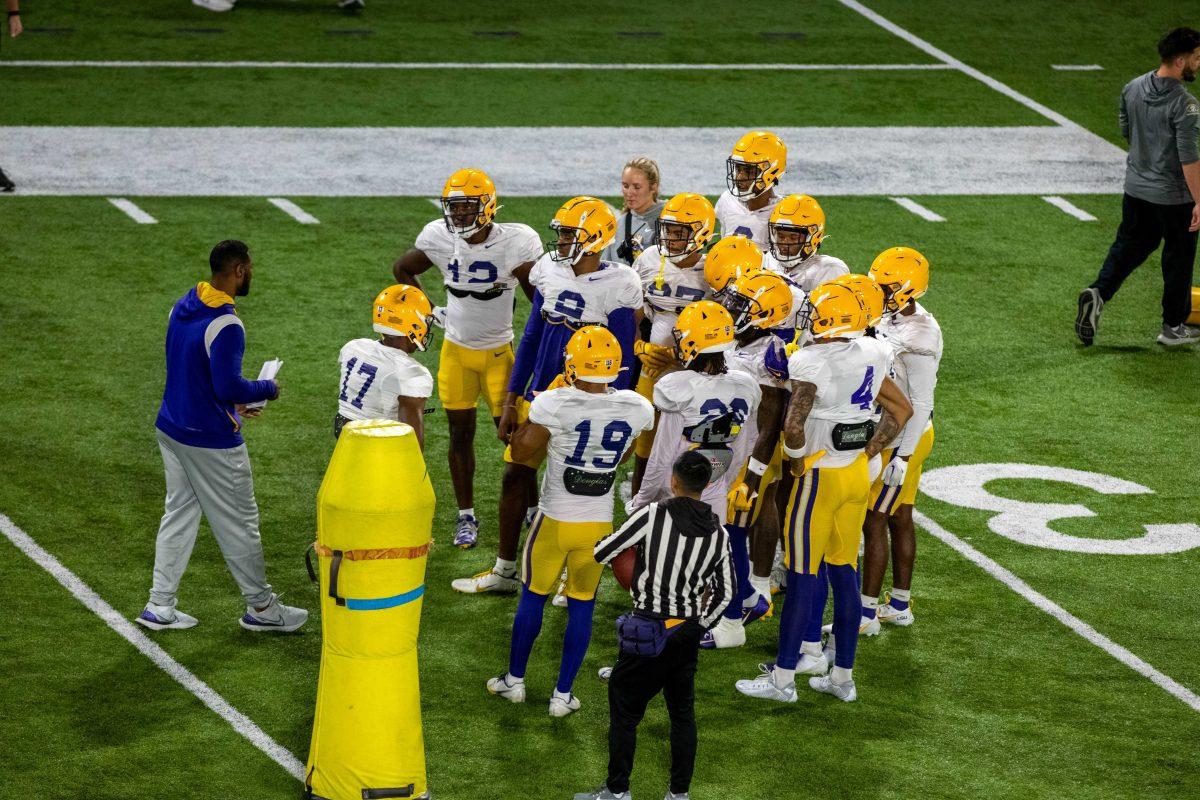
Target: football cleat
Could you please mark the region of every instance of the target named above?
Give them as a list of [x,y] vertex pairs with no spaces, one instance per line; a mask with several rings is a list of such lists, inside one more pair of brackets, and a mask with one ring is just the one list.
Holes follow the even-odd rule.
[[227,12],[234,8],[236,0],[192,0],[192,5],[216,12]]
[[570,693],[564,697],[557,690],[551,697],[549,703],[549,715],[553,717],[565,717],[577,711],[581,708],[581,703],[577,697]]
[[469,578],[452,580],[452,588],[456,591],[469,594],[490,592],[501,593],[516,593],[520,586],[520,581],[514,576],[505,576],[498,573],[493,569],[481,572]]
[[747,640],[743,623],[739,620],[732,620],[723,616],[718,624],[703,635],[700,644],[701,649],[722,649],[743,646]]
[[1078,309],[1075,324],[1075,330],[1078,337],[1085,346],[1092,345],[1097,331],[1100,316],[1104,303],[1098,289],[1089,286],[1081,292],[1078,299]]
[[821,656],[816,656],[806,653],[802,653],[801,658],[796,669],[796,674],[813,675],[817,676],[827,674],[832,663],[823,652]]
[[877,612],[877,620],[882,623],[905,627],[912,625],[915,619],[912,610],[911,602],[907,609],[901,610],[894,608],[889,602],[878,607]]
[[598,669],[598,676],[600,680],[607,682],[610,678],[613,670],[613,666],[605,666]]
[[631,795],[629,791],[618,793],[611,792],[606,786],[602,786],[593,792],[576,793],[573,800],[631,800]]
[[523,679],[511,679],[507,672],[501,675],[488,680],[486,686],[489,693],[506,699],[513,703],[523,703],[526,697],[525,686]]
[[1200,341],[1200,332],[1183,324],[1172,326],[1164,324],[1156,340],[1160,344],[1167,346],[1187,345]]
[[860,623],[859,635],[868,637],[879,635],[881,629],[879,617],[870,617],[862,616]]
[[244,615],[239,619],[239,623],[242,628],[255,631],[270,631],[287,633],[296,631],[307,621],[308,611],[300,608],[288,606],[279,602],[278,595],[272,594],[267,606],[261,611],[248,606]]
[[673,793],[668,789],[667,793],[664,796],[663,800],[690,800],[690,795],[688,792],[680,793]]
[[460,515],[457,520],[455,533],[453,541],[454,546],[464,549],[469,549],[476,546],[478,535],[478,522],[474,516],[470,515]]
[[198,625],[197,619],[170,606],[162,606],[148,603],[139,616],[134,621],[152,630],[177,629],[186,629]]
[[809,678],[809,686],[816,691],[829,694],[845,702],[854,702],[857,698],[856,688],[853,679],[843,683],[835,683],[829,675]]
[[794,681],[782,687],[778,686],[775,680],[774,665],[760,664],[759,668],[762,673],[759,677],[749,680],[738,680],[734,687],[743,694],[752,697],[780,702],[793,703],[797,701],[796,689]]
[[747,625],[760,619],[772,617],[773,613],[773,604],[769,598],[757,593],[751,597],[755,602],[751,605],[743,604],[742,615],[742,621],[743,625]]

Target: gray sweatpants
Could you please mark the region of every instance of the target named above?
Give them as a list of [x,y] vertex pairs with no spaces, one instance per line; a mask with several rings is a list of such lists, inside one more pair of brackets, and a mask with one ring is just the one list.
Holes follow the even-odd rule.
[[253,481],[246,445],[225,450],[187,446],[156,430],[165,470],[166,484],[165,510],[156,539],[156,553],[150,603],[174,607],[180,582],[189,560],[199,529],[201,514],[207,519],[226,562],[248,605],[261,608],[269,602],[272,588],[266,581],[264,556],[258,526],[258,511],[253,491]]

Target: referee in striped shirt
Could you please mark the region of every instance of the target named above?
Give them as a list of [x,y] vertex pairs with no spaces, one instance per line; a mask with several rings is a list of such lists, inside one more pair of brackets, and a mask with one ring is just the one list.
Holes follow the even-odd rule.
[[605,785],[595,792],[576,794],[576,800],[622,800],[629,797],[629,779],[633,767],[637,728],[651,699],[662,691],[671,722],[671,777],[667,799],[687,800],[697,750],[697,730],[694,711],[694,681],[700,637],[719,620],[734,591],[728,535],[707,503],[699,499],[711,479],[712,467],[708,459],[694,451],[686,451],[674,464],[671,482],[674,498],[662,503],[652,503],[635,513],[619,530],[598,542],[593,553],[599,563],[608,563],[627,548],[637,548],[630,590],[636,616],[662,621],[667,632],[665,646],[657,656],[632,655],[622,650],[609,678],[610,725],[608,778]]

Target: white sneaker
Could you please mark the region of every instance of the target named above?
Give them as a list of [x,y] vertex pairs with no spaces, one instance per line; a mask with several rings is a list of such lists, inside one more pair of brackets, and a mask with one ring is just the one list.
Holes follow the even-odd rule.
[[830,694],[844,702],[854,702],[857,698],[856,688],[853,680],[840,684],[834,682],[829,675],[809,678],[809,684],[811,688],[819,692]]
[[565,593],[567,582],[567,573],[564,569],[559,581],[555,594],[551,601],[553,606],[563,608],[568,607],[568,599]]
[[581,708],[581,703],[577,697],[572,694],[567,695],[565,698],[556,691],[551,697],[549,703],[549,714],[553,717],[565,717],[577,711]]
[[622,504],[629,504],[633,497],[632,488],[632,482],[629,478],[620,483],[618,490],[618,495]]
[[719,649],[739,647],[745,644],[746,640],[745,628],[741,620],[734,620],[723,616],[719,623],[713,628],[705,633],[701,640],[700,647],[704,649]]
[[819,656],[803,653],[796,669],[796,674],[819,676],[827,674],[830,668],[832,662],[827,659],[824,653]]
[[772,700],[780,702],[793,703],[797,701],[795,682],[789,683],[785,686],[781,687],[776,684],[773,666],[764,664],[759,666],[763,674],[754,679],[736,681],[735,688],[743,694],[752,697]]
[[268,604],[262,611],[258,611],[248,606],[244,615],[239,619],[239,623],[244,629],[256,631],[291,632],[298,630],[307,620],[309,612],[304,609],[288,606],[279,602],[278,595],[273,593]]
[[613,671],[613,666],[606,666],[599,668],[598,673],[599,679],[605,682],[609,681],[609,680]]
[[879,635],[881,629],[880,620],[878,617],[878,608],[875,617],[870,618],[862,616],[860,623],[859,635],[868,637]]
[[520,587],[520,583],[515,574],[510,577],[499,574],[493,568],[468,578],[452,580],[452,588],[456,591],[469,594],[489,592],[502,593],[516,593]]
[[179,611],[172,606],[164,606],[148,603],[135,621],[143,626],[153,630],[174,629],[185,629],[195,627],[198,623],[196,618]]
[[227,12],[234,8],[236,0],[192,0],[192,5],[216,12]]
[[880,605],[877,611],[877,619],[882,623],[905,627],[912,625],[915,619],[912,610],[911,603],[908,608],[903,610],[896,609],[889,604]]
[[489,693],[507,699],[513,703],[523,703],[526,697],[524,679],[519,680],[511,679],[507,672],[499,676],[488,680],[486,686]]

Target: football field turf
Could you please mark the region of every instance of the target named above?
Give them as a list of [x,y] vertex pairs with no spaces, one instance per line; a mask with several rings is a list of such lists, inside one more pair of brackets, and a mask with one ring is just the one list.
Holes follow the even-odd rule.
[[[774,656],[777,619],[752,625],[745,649],[702,654],[697,691],[701,741],[693,797],[1193,798],[1200,782],[1194,743],[1200,735],[1200,629],[1190,608],[1200,584],[1200,517],[1194,456],[1200,357],[1155,346],[1160,283],[1156,258],[1135,274],[1106,312],[1097,346],[1080,349],[1071,328],[1076,292],[1093,277],[1120,217],[1118,194],[1070,194],[1069,202],[1098,219],[1083,222],[1035,195],[952,193],[913,197],[945,220],[931,223],[882,195],[820,197],[830,223],[825,249],[861,273],[883,247],[904,243],[922,250],[933,264],[928,306],[945,332],[928,489],[917,505],[941,538],[919,530],[914,626],[861,641],[855,675],[861,699],[850,706],[807,691],[790,707],[747,700],[732,687]],[[219,18],[178,3],[29,3],[28,34],[0,51],[0,135],[25,136],[17,126],[735,126],[1053,126],[1049,119],[959,70],[763,71],[364,70],[4,67],[12,59],[859,64],[935,64],[937,60],[839,2],[806,3],[791,18],[730,12],[725,6],[606,8],[587,18],[573,6],[498,5],[470,12],[374,2],[360,18],[339,17],[325,2],[248,2]],[[157,224],[139,224],[100,196],[0,195],[0,511],[127,619],[146,601],[164,481],[152,430],[163,381],[162,337],[170,304],[206,273],[205,255],[219,238],[243,238],[255,253],[254,292],[238,304],[248,329],[247,370],[275,355],[285,360],[283,398],[246,426],[271,582],[287,601],[315,611],[318,600],[301,561],[315,530],[315,494],[332,448],[339,345],[369,333],[369,299],[390,280],[390,265],[434,214],[435,184],[418,196],[288,196],[320,223],[303,226],[261,197],[130,196]],[[16,797],[297,797],[299,782],[116,633],[17,548],[0,543],[0,794]],[[562,798],[601,782],[606,760],[607,703],[595,670],[616,656],[612,621],[629,603],[608,575],[599,594],[593,640],[575,689],[584,709],[563,721],[546,716],[566,614],[551,606],[529,669],[530,702],[514,706],[486,695],[483,681],[505,669],[514,598],[456,596],[448,583],[491,564],[501,444],[480,424],[476,492],[483,545],[466,553],[448,546],[455,508],[447,471],[444,413],[427,417],[426,456],[438,500],[420,647],[423,714],[431,787],[438,798]],[[872,0],[870,10],[1114,144],[1116,95],[1126,79],[1153,66],[1153,40],[1192,10],[1183,3],[974,4]],[[260,638],[236,626],[242,607],[218,550],[204,529],[184,581],[180,606],[201,620],[197,629],[153,635],[165,651],[299,760],[306,758],[320,652],[319,619],[298,635]],[[643,723],[633,794],[657,799],[667,784],[667,715],[657,702]],[[504,196],[501,217],[543,230],[560,202],[577,191],[566,176],[554,196]],[[785,189],[805,191],[805,153],[793,151]],[[61,165],[8,163],[0,163],[18,182]],[[1055,72],[1050,64],[1100,64],[1102,71]],[[1134,483],[1077,484],[1085,478],[1073,469]],[[975,476],[999,502],[964,491]],[[546,149],[570,148],[569,134],[546,142]],[[181,184],[194,165],[178,154]],[[436,369],[437,343],[421,358]],[[963,549],[991,559],[984,570]]]

